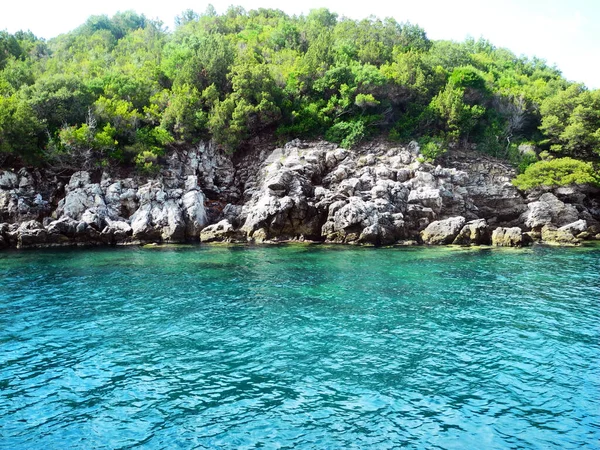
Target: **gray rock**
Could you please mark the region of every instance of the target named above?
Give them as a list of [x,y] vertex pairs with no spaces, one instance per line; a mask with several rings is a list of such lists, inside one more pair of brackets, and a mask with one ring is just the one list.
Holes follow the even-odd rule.
[[489,245],[491,241],[490,229],[485,219],[477,219],[466,223],[454,240],[452,244],[459,245]]
[[143,241],[153,241],[162,240],[170,242],[184,242],[186,233],[186,224],[183,213],[178,200],[169,198],[169,194],[165,189],[163,184],[159,182],[149,182],[138,190],[138,195],[140,206],[130,218],[133,239]]
[[226,220],[223,220],[219,222],[208,226],[203,229],[200,234],[200,238],[201,242],[209,243],[212,242],[235,242],[243,240],[245,236],[242,232],[236,231],[232,224]]
[[182,199],[183,215],[186,225],[186,238],[198,238],[201,231],[207,223],[207,215],[204,203],[205,199],[203,194],[200,190],[194,189],[185,194]]
[[570,233],[575,236],[586,231],[588,228],[587,222],[583,219],[563,226],[557,229],[560,231],[565,231]]
[[35,189],[35,181],[31,173],[27,169],[23,168],[18,171],[19,183],[18,190],[23,194],[30,194],[34,193]]
[[92,183],[91,182],[91,178],[89,172],[85,171],[80,171],[74,173],[71,177],[67,187],[68,189],[73,190],[80,188],[81,189]]
[[439,189],[430,187],[421,187],[410,191],[408,198],[408,204],[419,204],[425,207],[430,208],[437,214],[438,214],[442,211],[443,200]]
[[78,222],[73,219],[66,216],[54,221],[53,221],[46,227],[47,231],[51,234],[61,234],[69,237],[73,237],[76,234]]
[[0,189],[8,190],[17,188],[19,183],[18,178],[16,174],[10,171],[0,171]]
[[123,221],[114,221],[110,219],[106,219],[107,225],[102,231],[102,235],[106,236],[109,242],[116,243],[123,243],[129,241],[133,233],[133,229],[127,222]]
[[48,233],[40,222],[34,220],[23,222],[18,228],[15,233],[16,233],[17,248],[40,247],[45,246],[48,242]]
[[[17,233],[16,227],[1,235],[9,245],[16,245],[18,233],[25,233],[24,245],[46,239],[45,245],[91,242],[113,244],[134,241],[180,241],[199,237],[206,226],[223,219],[229,221],[205,232],[205,238],[231,240],[240,238],[236,230],[256,242],[267,240],[308,239],[335,242],[382,245],[420,240],[419,232],[438,227],[437,219],[460,217],[465,221],[454,237],[442,236],[438,240],[464,245],[487,243],[489,234],[486,223],[509,230],[526,222],[533,225],[533,235],[539,239],[544,225],[568,226],[569,234],[592,237],[599,233],[600,207],[597,192],[565,188],[528,193],[529,209],[522,194],[511,183],[514,170],[502,162],[478,153],[455,149],[445,157],[447,168],[419,162],[417,144],[404,148],[373,142],[349,151],[325,142],[309,143],[295,140],[276,150],[257,142],[255,149],[232,157],[223,153],[212,142],[167,154],[165,165],[156,179],[146,182],[137,177],[117,178],[105,171],[97,184],[88,172],[75,172],[65,186],[59,178],[45,179],[41,171],[0,172],[0,222],[21,224],[32,219],[42,220],[47,229],[34,228]],[[522,245],[518,238],[527,239],[519,230],[497,234],[496,241],[508,245]],[[581,232],[583,226],[579,219],[586,221],[588,229]]]
[[463,227],[465,223],[465,218],[461,216],[453,217],[443,220],[433,222],[427,226],[427,228],[421,232],[421,237],[424,243],[436,245],[445,244],[451,244]]
[[566,204],[558,199],[553,193],[545,193],[540,197],[538,201],[527,204],[528,210],[522,215],[522,219],[526,226],[532,229],[539,230],[545,225],[551,224],[560,227],[577,221],[579,217],[577,209],[572,204]]

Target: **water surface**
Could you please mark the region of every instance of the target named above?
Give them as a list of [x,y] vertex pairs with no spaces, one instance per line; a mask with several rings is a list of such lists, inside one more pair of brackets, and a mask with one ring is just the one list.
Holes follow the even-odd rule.
[[599,448],[600,438],[600,248],[565,249],[537,247],[525,250],[424,248],[410,249],[375,249],[332,247],[204,247],[0,252],[0,448],[86,449],[91,448],[333,448],[535,448],[544,449]]

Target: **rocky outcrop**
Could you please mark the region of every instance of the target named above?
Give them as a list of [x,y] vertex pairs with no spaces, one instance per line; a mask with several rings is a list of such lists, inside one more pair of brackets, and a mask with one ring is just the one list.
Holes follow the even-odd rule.
[[439,245],[453,243],[458,234],[462,230],[465,223],[465,218],[461,216],[458,216],[439,221],[435,221],[428,225],[426,229],[421,232],[421,236],[424,243]]
[[485,219],[476,219],[465,224],[452,243],[452,244],[465,246],[476,245],[489,245],[491,242],[491,236],[489,226]]
[[22,169],[15,173],[7,170],[0,170],[0,223],[20,223],[31,220],[37,220],[46,215],[51,211],[51,206],[49,203],[48,195],[44,195],[46,190],[48,190],[47,184],[57,183],[53,180],[43,180],[41,174],[37,172],[31,172],[25,169]]
[[600,237],[600,204],[597,193],[574,186],[520,193],[510,182],[516,173],[505,163],[473,151],[453,149],[443,162],[445,167],[424,163],[416,142],[404,147],[384,142],[372,142],[350,151],[325,142],[308,143],[296,140],[278,149],[263,145],[236,155],[227,155],[211,144],[170,152],[162,171],[152,179],[102,172],[76,172],[65,178],[36,171],[0,171],[0,224],[0,246],[111,245],[145,242],[170,242],[197,241],[208,242],[308,240],[343,244],[388,245],[419,242],[432,244],[520,246],[528,243],[530,237],[548,242]]
[[539,230],[546,225],[562,226],[576,221],[580,218],[577,208],[570,204],[566,204],[560,200],[553,194],[549,192],[543,194],[538,201],[532,202],[527,205],[527,210],[522,216],[522,220],[526,226],[534,230]]
[[504,225],[511,226],[521,225],[520,217],[527,208],[527,202],[523,195],[512,185],[511,181],[516,175],[515,170],[505,162],[477,152],[456,149],[448,153],[444,161],[446,165],[453,167],[466,173],[467,178],[464,183],[465,196],[468,214],[464,214],[469,221],[478,218],[484,219],[492,226]]
[[[0,219],[8,224],[22,224],[18,228],[2,234],[2,246],[8,245],[22,248],[58,245],[93,245],[122,244],[138,242],[180,242],[199,239],[200,231],[209,223],[205,206],[206,199],[199,181],[199,177],[213,188],[219,177],[232,179],[232,161],[210,146],[201,146],[196,149],[180,153],[155,179],[147,180],[139,177],[123,178],[114,178],[107,173],[74,172],[64,184],[56,179],[46,183],[35,182],[37,177],[24,170],[15,173],[10,171],[0,172]],[[217,161],[227,160],[226,169],[209,166]]]
[[521,247],[527,243],[526,239],[523,234],[522,230],[518,227],[513,227],[509,228],[503,227],[498,227],[493,231],[492,236],[492,245],[500,247]]
[[201,242],[209,243],[212,242],[237,242],[245,238],[245,234],[241,231],[235,229],[233,225],[227,220],[225,219],[217,223],[210,225],[201,230],[200,237]]
[[580,244],[581,241],[578,239],[567,229],[562,228],[558,229],[553,225],[549,224],[544,226],[541,231],[541,238],[544,243],[552,245],[571,246]]

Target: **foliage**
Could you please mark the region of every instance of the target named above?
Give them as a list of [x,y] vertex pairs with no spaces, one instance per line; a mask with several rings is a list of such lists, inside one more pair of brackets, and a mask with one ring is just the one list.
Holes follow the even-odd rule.
[[600,154],[600,90],[588,91],[584,86],[575,84],[551,97],[544,100],[540,108],[542,119],[540,130],[546,134],[547,138],[544,142],[551,144],[550,148],[553,152],[582,157]]
[[20,155],[28,161],[30,161],[41,152],[39,145],[43,128],[31,106],[26,102],[14,95],[7,97],[0,96],[0,158],[3,159],[9,155]]
[[420,152],[426,162],[433,162],[448,151],[447,145],[444,140],[438,137],[426,137],[419,140],[420,148]]
[[327,139],[333,142],[340,143],[343,148],[351,148],[365,138],[367,132],[366,121],[359,119],[355,120],[347,121],[340,121],[333,125],[327,132],[325,136]]
[[247,10],[233,6],[221,15],[210,5],[203,14],[187,9],[177,17],[175,31],[169,32],[159,23],[129,10],[109,17],[92,15],[81,27],[46,42],[29,32],[0,33],[0,152],[16,160],[68,165],[129,164],[143,171],[157,171],[166,146],[212,138],[230,153],[258,134],[275,131],[280,137],[323,137],[349,148],[374,135],[383,133],[402,141],[421,139],[425,159],[434,160],[452,143],[476,143],[479,150],[507,159],[523,170],[535,159],[515,152],[515,143],[526,141],[557,158],[568,156],[592,160],[600,155],[600,93],[563,79],[559,71],[537,58],[520,57],[483,39],[460,42],[430,40],[419,25],[372,17],[355,21],[322,8],[303,16],[289,16],[277,9]]
[[540,186],[560,186],[572,184],[590,184],[600,186],[600,172],[595,168],[591,162],[585,162],[567,157],[563,158],[559,158],[548,161],[540,161],[528,166],[525,172],[519,175],[513,180],[513,184],[521,190],[525,190]]
[[469,105],[465,103],[464,98],[465,92],[464,88],[456,87],[450,82],[446,88],[433,98],[429,106],[430,109],[436,117],[436,121],[441,129],[453,138],[457,139],[460,137],[468,138],[470,132],[477,124],[478,119],[482,117],[485,112],[485,108],[480,105]]

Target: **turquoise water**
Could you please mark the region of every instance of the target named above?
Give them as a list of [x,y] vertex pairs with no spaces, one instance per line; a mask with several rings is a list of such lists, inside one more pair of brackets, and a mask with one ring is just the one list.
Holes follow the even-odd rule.
[[179,448],[423,448],[526,448],[547,449],[598,448],[600,437],[600,249],[535,248],[522,250],[422,248],[412,249],[293,247],[210,247],[0,252],[0,449]]

